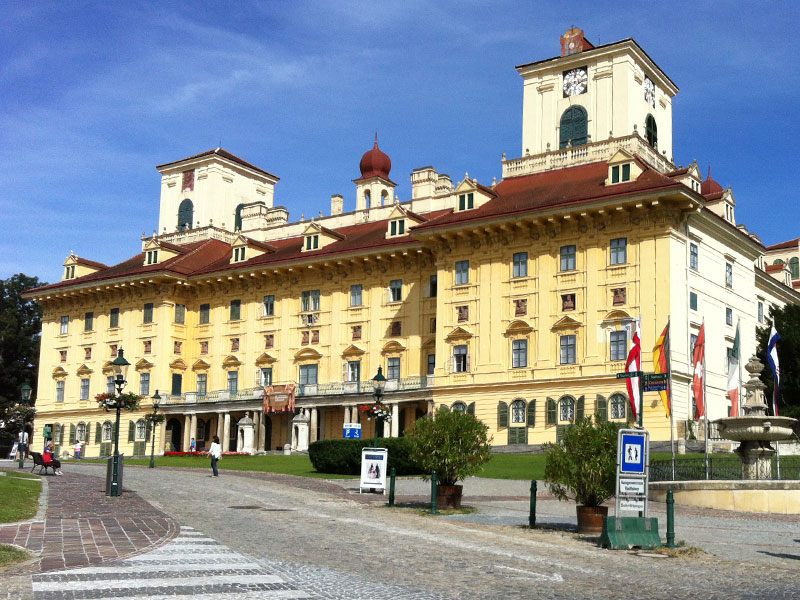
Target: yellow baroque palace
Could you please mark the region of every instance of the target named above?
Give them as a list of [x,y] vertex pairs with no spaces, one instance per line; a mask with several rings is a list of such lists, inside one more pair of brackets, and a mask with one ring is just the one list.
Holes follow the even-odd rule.
[[[162,176],[159,229],[141,240],[141,252],[112,267],[71,254],[64,264],[63,281],[28,292],[44,311],[33,447],[38,447],[49,430],[62,455],[79,439],[87,457],[110,454],[114,416],[99,409],[94,396],[111,389],[111,362],[122,348],[131,364],[126,389],[146,397],[137,411],[121,415],[120,450],[129,456],[149,453],[153,439],[157,452],[207,447],[218,434],[225,450],[305,450],[313,440],[342,437],[344,423],[361,422],[364,438],[374,435],[374,422],[361,419],[358,407],[373,402],[371,380],[380,367],[388,380],[384,398],[394,416],[381,435],[400,436],[422,416],[441,406],[472,412],[489,426],[494,445],[538,444],[556,440],[564,426],[585,414],[622,422],[631,415],[624,381],[615,376],[624,369],[635,321],[640,318],[644,369],[651,372],[653,344],[669,320],[671,327],[671,378],[675,427],[673,432],[658,393],[645,393],[643,421],[655,441],[685,435],[691,415],[691,346],[700,326],[705,323],[707,358],[707,410],[711,419],[727,414],[727,356],[739,322],[743,355],[755,352],[755,329],[772,307],[800,301],[788,269],[765,267],[765,249],[758,237],[736,222],[733,191],[672,160],[672,102],[678,88],[633,39],[595,47],[575,28],[562,35],[562,55],[516,67],[523,79],[522,157],[502,160],[502,179],[489,185],[466,176],[457,182],[429,166],[411,173],[412,200],[397,202],[389,157],[375,145],[361,159],[354,211],[344,211],[344,197],[332,195],[330,215],[292,222],[285,207],[273,205],[278,177],[220,148],[157,167]],[[144,420],[157,390],[165,421],[152,433]]]

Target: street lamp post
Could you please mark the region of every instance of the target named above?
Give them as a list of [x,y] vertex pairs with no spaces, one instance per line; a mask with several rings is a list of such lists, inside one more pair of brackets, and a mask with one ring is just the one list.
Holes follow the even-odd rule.
[[153,411],[151,415],[148,415],[148,419],[151,424],[151,456],[149,468],[155,468],[154,457],[154,449],[156,432],[155,428],[157,423],[159,423],[163,419],[163,415],[157,415],[161,398],[157,389],[155,394],[152,398],[153,402]]
[[[21,387],[21,405],[28,407],[32,391],[31,386],[26,382]],[[20,443],[19,456],[19,463],[18,468],[23,470],[24,466],[25,455],[27,451],[27,444],[24,448],[22,443]],[[22,431],[23,433],[22,438],[24,441],[25,435],[25,424],[23,421],[23,427]]]
[[112,476],[110,496],[117,497],[121,495],[118,479],[119,473],[119,453],[118,449],[119,441],[120,419],[120,413],[122,406],[122,401],[121,399],[122,391],[127,382],[125,378],[130,363],[124,357],[122,348],[119,348],[117,357],[111,363],[115,375],[114,384],[117,390],[116,400],[114,406],[116,413],[116,425],[114,435],[114,453],[112,461]]
[[[381,405],[381,400],[386,383],[386,379],[382,373],[382,367],[378,366],[377,375],[372,380],[374,390],[373,395],[375,399],[375,405],[376,407]],[[377,448],[378,432],[378,423],[380,419],[376,415],[375,420],[375,439],[374,444]]]

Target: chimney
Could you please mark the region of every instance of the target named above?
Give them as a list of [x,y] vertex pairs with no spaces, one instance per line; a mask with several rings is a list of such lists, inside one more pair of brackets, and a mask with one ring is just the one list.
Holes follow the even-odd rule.
[[331,215],[341,215],[344,211],[344,203],[343,196],[338,194],[331,195]]
[[439,176],[435,168],[429,166],[420,168],[413,170],[411,175],[412,191],[412,199],[427,197],[431,197],[436,194],[436,189]]

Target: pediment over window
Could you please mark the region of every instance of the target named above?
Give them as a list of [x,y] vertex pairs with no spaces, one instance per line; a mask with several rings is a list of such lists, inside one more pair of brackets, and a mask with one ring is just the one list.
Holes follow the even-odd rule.
[[89,375],[93,372],[92,369],[87,366],[88,365],[82,364],[78,369],[76,373],[78,376],[82,376]]
[[530,333],[533,329],[528,323],[522,320],[515,320],[510,323],[505,332],[506,336],[517,335],[526,335]]
[[185,361],[181,358],[174,360],[169,364],[170,369],[183,371],[187,369],[187,365]]
[[381,349],[382,354],[388,354],[399,353],[404,351],[407,349],[402,344],[396,341],[391,341],[383,346],[382,351]]
[[317,223],[312,221],[303,232],[303,239],[301,251],[305,252],[309,252],[323,248],[338,241],[345,239],[345,236],[335,231],[322,226]]
[[294,354],[295,360],[317,360],[322,358],[322,354],[316,350],[312,348],[305,348]]
[[623,149],[619,149],[607,162],[608,168],[608,174],[604,185],[612,185],[634,181],[641,175],[643,169],[636,157],[629,152]]
[[260,355],[254,363],[258,366],[267,365],[275,363],[277,360],[276,358],[265,352]]
[[422,342],[421,347],[424,348],[428,348],[435,347],[435,336],[430,336]]
[[498,196],[493,189],[478,183],[476,179],[470,179],[468,173],[453,192],[453,196],[455,200],[455,211],[458,212],[476,209]]
[[186,254],[186,249],[180,246],[166,242],[162,242],[152,237],[144,240],[142,249],[144,254],[143,266],[158,264],[162,263],[181,254]]
[[565,316],[560,319],[552,326],[551,330],[566,329],[576,329],[582,326],[580,322],[569,316]]
[[135,368],[137,371],[148,370],[152,369],[154,365],[150,362],[143,358],[138,361],[135,365]]
[[103,365],[102,369],[102,373],[106,375],[114,375],[114,369],[112,364],[109,360]]
[[65,378],[67,376],[67,372],[61,367],[59,366],[54,369],[52,373],[52,377],[55,379]]
[[82,258],[71,252],[63,264],[65,270],[61,281],[82,277],[88,274],[94,273],[109,268],[105,264]]
[[222,363],[223,368],[226,369],[234,368],[240,366],[242,363],[236,356],[230,355],[224,359]]
[[208,371],[211,365],[202,359],[198,359],[198,360],[194,362],[192,366],[192,370],[196,372],[201,371]]
[[350,345],[343,351],[342,356],[347,358],[348,357],[355,357],[364,355],[365,351],[359,347],[355,345]]
[[620,310],[612,310],[605,316],[601,324],[605,326],[612,325],[623,324],[632,321],[633,319],[626,311]]
[[237,237],[232,244],[232,250],[231,263],[237,263],[244,262],[261,255],[265,254],[274,253],[277,249],[269,244],[255,240],[240,234]]
[[452,342],[457,341],[466,340],[470,339],[473,335],[471,332],[464,328],[460,327],[456,327],[445,338],[447,342]]

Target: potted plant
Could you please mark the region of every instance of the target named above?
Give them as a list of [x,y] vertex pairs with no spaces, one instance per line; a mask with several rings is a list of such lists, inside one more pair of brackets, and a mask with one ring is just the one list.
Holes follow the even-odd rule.
[[440,408],[433,417],[419,419],[407,435],[411,445],[410,457],[429,478],[434,470],[437,475],[437,507],[443,509],[460,509],[463,487],[457,483],[468,476],[476,474],[491,457],[490,441],[487,426],[470,414]]
[[567,427],[562,442],[545,444],[546,459],[545,470],[545,481],[558,500],[566,501],[571,497],[575,499],[578,521],[578,529],[580,533],[601,533],[603,521],[609,509],[601,505],[614,495],[616,483],[617,433],[621,425],[587,418]]

